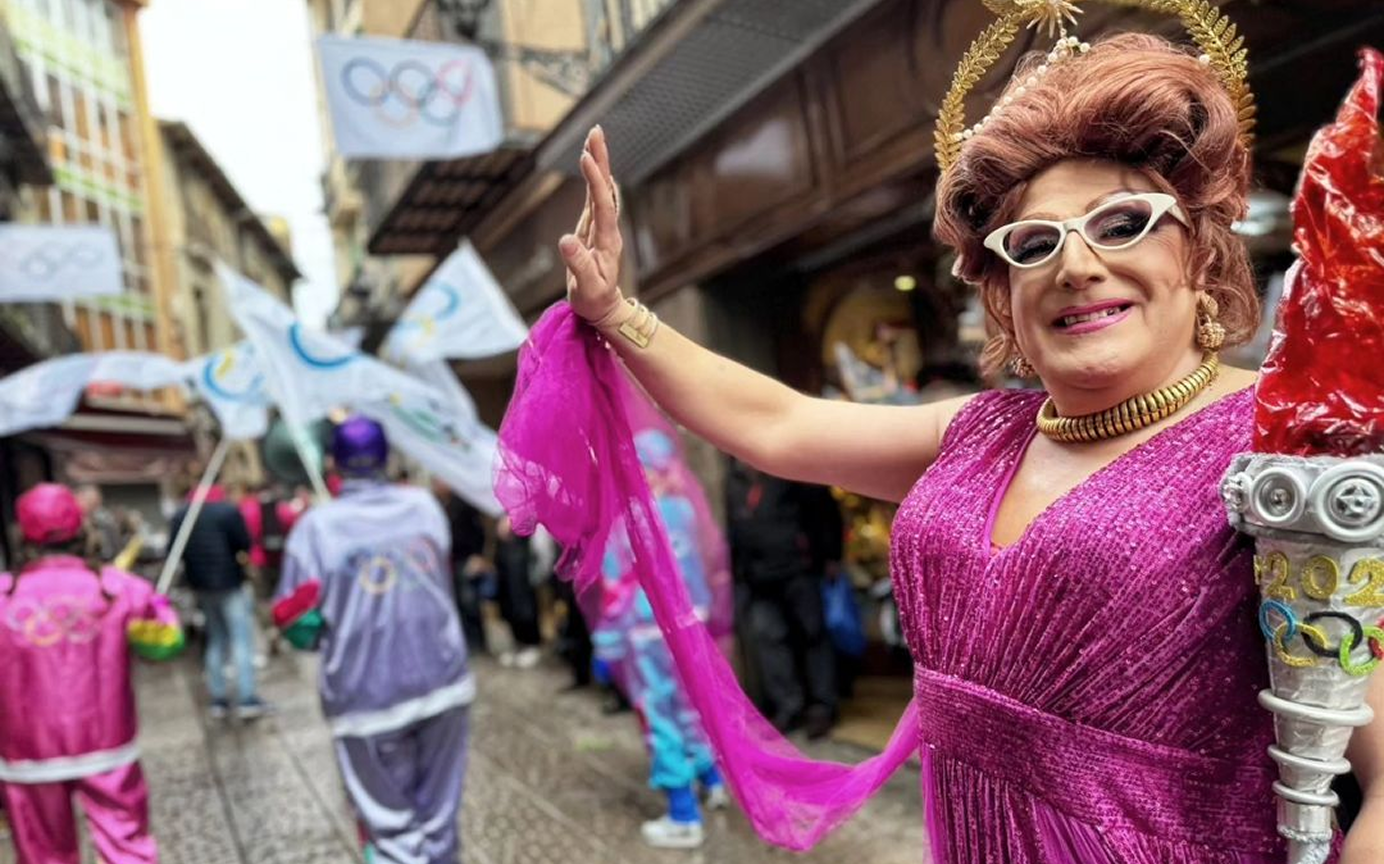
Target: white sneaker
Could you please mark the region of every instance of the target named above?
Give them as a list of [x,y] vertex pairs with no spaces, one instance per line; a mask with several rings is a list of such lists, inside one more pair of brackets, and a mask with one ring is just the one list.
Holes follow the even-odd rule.
[[704,830],[701,821],[688,823],[674,821],[670,816],[666,815],[658,819],[644,822],[641,827],[641,834],[645,843],[656,848],[679,849],[692,849],[700,847],[704,841]]
[[502,667],[511,668],[515,666],[516,660],[516,653],[509,651],[500,653],[499,662]]
[[542,655],[540,649],[536,647],[528,647],[518,652],[514,661],[514,665],[522,669],[529,669],[534,667],[540,662]]
[[726,809],[730,806],[731,800],[728,789],[724,783],[721,783],[706,789],[704,805],[708,810],[721,810]]

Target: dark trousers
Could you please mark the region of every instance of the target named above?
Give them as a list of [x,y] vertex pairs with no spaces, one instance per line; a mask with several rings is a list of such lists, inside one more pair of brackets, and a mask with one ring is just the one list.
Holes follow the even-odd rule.
[[809,574],[801,574],[770,583],[743,587],[741,593],[749,636],[753,641],[753,656],[771,720],[780,727],[787,726],[810,705],[821,705],[835,711],[837,704],[835,653],[825,630],[819,577]]
[[521,647],[538,646],[541,642],[537,596],[526,570],[500,566],[498,570],[498,600],[502,616],[509,625],[515,642]]
[[454,570],[454,589],[458,611],[469,650],[473,653],[488,653],[488,648],[482,614],[482,602],[479,579],[468,577],[464,572],[462,563],[456,563]]
[[593,648],[587,623],[577,604],[575,593],[570,582],[560,579],[552,579],[554,598],[563,603],[567,611],[559,631],[557,651],[570,666],[573,676],[573,683],[577,686],[585,686],[590,683],[592,675]]

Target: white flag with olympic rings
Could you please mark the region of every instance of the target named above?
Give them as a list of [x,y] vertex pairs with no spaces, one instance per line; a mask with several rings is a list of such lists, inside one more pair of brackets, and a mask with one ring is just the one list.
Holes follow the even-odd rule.
[[351,407],[401,394],[414,394],[424,398],[440,399],[440,395],[428,384],[355,349],[328,334],[305,327],[289,307],[253,281],[218,260],[214,269],[226,288],[232,316],[252,346],[263,385],[288,423],[301,428],[341,406]]
[[252,343],[244,340],[227,348],[187,361],[184,365],[185,375],[194,390],[216,417],[222,428],[222,436],[234,440],[250,440],[263,437],[269,428],[268,412],[271,402],[265,381],[265,374]]
[[0,436],[12,435],[26,430],[57,426],[74,413],[87,386],[96,383],[111,383],[138,390],[153,390],[183,384],[184,374],[181,364],[161,354],[132,351],[113,351],[98,353],[83,353],[58,356],[26,367],[0,380]]
[[318,39],[318,50],[337,151],[345,158],[408,159],[451,159],[491,152],[503,142],[505,126],[493,67],[485,52],[475,46],[369,37],[343,37],[327,35]]
[[120,294],[125,290],[120,252],[114,233],[108,228],[97,225],[34,225],[0,224],[0,302],[27,302],[58,301],[79,297]]
[[499,516],[502,510],[493,490],[494,466],[498,444],[496,433],[480,421],[473,401],[445,360],[435,360],[407,368],[410,373],[433,387],[440,396],[434,397],[402,392],[391,394],[390,398],[360,405],[358,409],[383,424],[391,445],[414,459],[466,501],[491,516]]
[[410,366],[443,358],[477,359],[513,351],[526,341],[528,329],[503,290],[468,239],[464,240],[415,294],[404,312],[386,336],[383,355],[387,358]]

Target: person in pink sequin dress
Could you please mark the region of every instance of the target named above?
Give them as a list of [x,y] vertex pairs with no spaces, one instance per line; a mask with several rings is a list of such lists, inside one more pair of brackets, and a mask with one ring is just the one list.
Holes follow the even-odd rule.
[[[963,148],[958,162],[939,180],[936,234],[958,253],[955,273],[979,289],[995,330],[982,361],[991,375],[1010,365],[1042,389],[997,391],[916,407],[871,406],[810,398],[702,348],[624,299],[617,284],[623,245],[605,135],[594,128],[580,157],[593,218],[558,244],[567,266],[570,310],[601,334],[645,391],[686,428],[766,473],[838,487],[901,504],[893,531],[891,574],[915,667],[916,746],[920,751],[931,860],[944,864],[1276,864],[1286,848],[1275,832],[1271,717],[1255,701],[1267,678],[1249,543],[1229,527],[1216,489],[1231,456],[1249,448],[1254,372],[1212,365],[1209,383],[1194,376],[1219,347],[1248,340],[1260,316],[1246,251],[1231,227],[1246,211],[1251,169],[1233,103],[1211,67],[1158,37],[1123,34],[1028,79],[1043,58],[1031,59],[1006,91],[1011,100]],[[738,773],[735,753],[724,764],[756,827],[784,845],[808,846],[877,786],[877,777],[828,801],[814,793],[780,794],[803,764],[757,775]],[[1337,853],[1340,864],[1384,861],[1384,723],[1357,731],[1350,756],[1366,792],[1365,808]],[[1038,431],[1040,409],[1071,419],[1099,413],[1189,380],[1192,394],[1168,416],[1136,424],[1129,413],[1107,433],[1072,442]],[[774,795],[756,795],[751,776],[779,785]],[[1383,677],[1370,700],[1384,714]]]

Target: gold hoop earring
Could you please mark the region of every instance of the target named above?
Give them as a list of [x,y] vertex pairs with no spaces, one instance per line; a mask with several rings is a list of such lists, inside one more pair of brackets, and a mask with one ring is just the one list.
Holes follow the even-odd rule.
[[1199,292],[1197,299],[1197,313],[1195,339],[1197,347],[1210,352],[1218,351],[1224,344],[1227,332],[1219,320],[1219,304],[1208,292]]
[[1010,368],[1015,377],[1023,379],[1030,379],[1036,377],[1036,370],[1028,359],[1021,353],[1016,351],[1010,362]]

